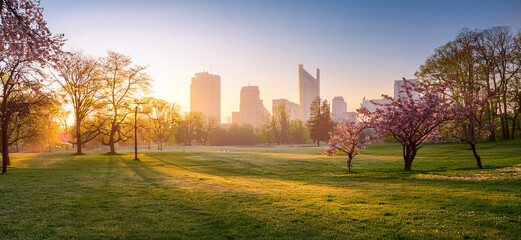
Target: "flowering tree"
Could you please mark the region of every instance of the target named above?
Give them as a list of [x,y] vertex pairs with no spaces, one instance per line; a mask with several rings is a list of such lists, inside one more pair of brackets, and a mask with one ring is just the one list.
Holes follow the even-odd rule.
[[365,150],[363,144],[367,142],[368,138],[360,138],[360,134],[368,125],[361,122],[356,123],[351,121],[347,121],[337,125],[330,134],[329,145],[324,153],[329,156],[336,155],[337,152],[344,152],[348,157],[347,162],[347,166],[349,173],[351,170],[351,163],[353,158]]
[[487,110],[488,99],[494,95],[494,93],[490,91],[482,91],[479,89],[465,88],[461,88],[459,101],[455,101],[451,107],[452,122],[448,125],[451,130],[452,136],[461,141],[470,145],[477,162],[478,168],[483,169],[480,156],[476,153],[476,145],[477,141],[489,135],[494,127],[494,123],[486,123],[485,114]]
[[[371,121],[377,132],[383,135],[391,135],[402,144],[405,171],[410,171],[412,163],[423,142],[430,137],[438,133],[439,127],[448,117],[449,105],[444,96],[444,92],[449,82],[440,86],[434,86],[427,84],[420,83],[415,85],[404,78],[404,93],[395,99],[387,95],[381,95],[390,102],[386,104],[372,103],[380,107],[373,113]],[[413,98],[413,91],[420,93],[418,99]]]
[[39,65],[43,64],[54,57],[60,50],[63,43],[63,35],[52,35],[48,28],[43,16],[39,1],[33,0],[0,0],[0,93],[0,125],[1,131],[2,173],[6,173],[7,165],[10,165],[8,146],[13,143],[9,138],[13,119],[23,117],[30,117],[30,107],[41,103],[44,98],[41,90],[42,86],[41,80],[34,77],[38,75]]

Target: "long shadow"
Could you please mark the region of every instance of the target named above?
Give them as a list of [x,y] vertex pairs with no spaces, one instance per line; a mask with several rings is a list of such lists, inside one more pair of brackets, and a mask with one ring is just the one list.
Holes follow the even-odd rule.
[[[487,187],[490,182],[450,180],[451,181],[436,179],[424,179],[412,178],[417,174],[423,174],[438,173],[448,171],[447,169],[431,170],[417,170],[410,172],[405,172],[397,170],[389,170],[380,172],[368,171],[360,171],[356,173],[345,174],[346,172],[336,166],[327,168],[325,172],[330,172],[338,176],[331,176],[315,174],[310,174],[320,169],[320,165],[295,170],[294,167],[289,171],[281,170],[267,173],[264,171],[256,171],[256,165],[249,163],[247,168],[228,168],[214,165],[207,163],[198,165],[201,167],[184,168],[182,163],[180,163],[179,154],[171,155],[150,154],[149,156],[157,160],[189,171],[223,177],[231,177],[235,176],[257,178],[267,178],[276,180],[301,182],[307,184],[320,185],[338,187],[355,187],[365,189],[370,188],[376,184],[382,184],[384,189],[386,184],[390,186],[393,184],[397,186],[413,185],[430,187],[434,185],[443,186],[449,183],[451,188],[475,191],[483,190],[494,191],[494,187]],[[508,191],[515,193],[516,184],[513,185],[512,181],[497,181],[491,185],[497,186],[501,186],[501,192]],[[202,163],[206,161],[205,159],[191,159],[183,155],[183,160],[192,163]],[[227,161],[240,161],[240,159],[224,156],[217,156],[221,159]],[[305,176],[294,176],[302,172]],[[166,156],[172,159],[162,159]],[[208,159],[207,161],[216,162]]]
[[[218,238],[229,235],[237,237],[245,237],[260,226],[277,226],[277,220],[270,217],[277,216],[276,212],[266,214],[270,218],[259,218],[258,213],[243,210],[241,206],[250,203],[258,203],[265,202],[268,197],[261,194],[251,193],[246,194],[242,193],[237,196],[234,194],[226,194],[222,195],[209,189],[196,189],[190,190],[186,188],[178,189],[174,186],[165,184],[163,180],[169,176],[153,169],[144,162],[125,159],[119,156],[119,158],[124,164],[149,185],[155,187],[161,187],[158,191],[173,191],[178,193],[174,195],[176,208],[186,211],[200,219],[197,223],[201,229],[210,228],[209,234],[213,237],[219,236]],[[156,157],[150,157],[153,159],[176,168],[180,166]],[[301,223],[297,222],[293,224],[307,225],[306,229],[313,229],[313,223]],[[258,211],[280,211],[276,209],[267,208],[255,210]],[[192,171],[192,169],[181,167],[183,170]],[[245,229],[238,232],[237,229]],[[150,177],[151,175],[158,177]],[[217,208],[214,206],[222,206]],[[207,196],[211,194],[214,196]]]

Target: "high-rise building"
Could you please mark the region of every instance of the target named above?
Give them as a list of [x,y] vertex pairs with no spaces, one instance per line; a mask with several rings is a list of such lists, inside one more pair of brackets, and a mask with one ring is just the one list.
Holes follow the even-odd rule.
[[241,88],[240,99],[240,108],[239,112],[232,112],[232,122],[235,124],[249,124],[256,128],[260,128],[269,112],[263,105],[263,102],[260,98],[260,92],[258,86],[246,86]]
[[309,121],[310,115],[310,108],[312,103],[316,98],[320,96],[320,71],[321,70],[317,69],[316,78],[312,76],[304,69],[302,64],[299,64],[299,86],[300,108],[300,115],[301,113],[300,119],[305,122]]
[[332,118],[333,122],[340,123],[346,120],[347,118],[347,105],[343,97],[342,96],[338,96],[333,98],[332,103]]
[[[404,91],[404,81],[402,80],[395,80],[394,83],[394,99],[396,99],[400,96],[406,96],[406,94]],[[419,94],[415,91],[412,92],[413,99],[417,100],[419,99],[418,95]],[[415,79],[408,79],[406,80],[413,84],[413,86],[416,86],[417,80]]]
[[289,114],[289,119],[292,120],[300,119],[300,105],[296,103],[290,101],[286,99],[280,98],[282,99],[274,99],[272,102],[272,113],[276,112],[275,111],[275,108],[280,106],[284,106],[286,110]]
[[207,72],[202,72],[194,74],[196,75],[191,79],[190,92],[190,112],[200,112],[210,117],[213,117],[219,124],[221,121],[221,81],[220,76],[211,74]]

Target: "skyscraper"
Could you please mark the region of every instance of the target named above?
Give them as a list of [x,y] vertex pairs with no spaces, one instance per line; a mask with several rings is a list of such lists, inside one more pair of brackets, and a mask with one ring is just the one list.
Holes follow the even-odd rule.
[[[394,99],[397,99],[399,95],[400,96],[406,96],[406,93],[402,91],[406,90],[404,88],[404,81],[402,80],[395,80],[394,83]],[[419,94],[415,91],[412,92],[413,99],[417,100],[419,99],[418,95]],[[413,86],[416,86],[416,79],[408,79],[406,80],[413,84]]]
[[219,124],[221,121],[221,81],[220,76],[211,74],[207,72],[201,72],[194,75],[196,76],[191,79],[190,92],[190,111],[195,112],[200,112],[210,117],[213,117]]
[[249,124],[256,128],[261,127],[267,114],[269,114],[268,110],[263,106],[263,102],[260,98],[260,92],[258,86],[246,86],[241,88],[240,99],[240,108],[239,112],[232,112],[232,123],[237,124]]
[[300,108],[301,120],[305,122],[309,120],[310,116],[310,108],[312,103],[316,98],[320,96],[320,71],[317,67],[316,79],[312,76],[304,69],[302,64],[299,64],[299,86]]

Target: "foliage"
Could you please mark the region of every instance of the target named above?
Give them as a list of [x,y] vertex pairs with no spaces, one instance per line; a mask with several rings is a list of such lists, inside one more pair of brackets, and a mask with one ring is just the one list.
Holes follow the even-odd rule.
[[318,146],[320,146],[320,141],[327,141],[330,135],[329,134],[333,128],[333,122],[331,118],[330,107],[329,103],[325,100],[321,101],[320,97],[317,97],[312,103],[310,109],[310,113],[311,115],[308,121],[308,127],[310,132],[310,136],[313,141],[317,143]]
[[178,140],[184,141],[184,145],[191,146],[193,141],[197,139],[197,130],[202,128],[205,120],[205,116],[200,112],[186,112],[179,123],[178,134]]
[[[404,90],[405,94],[400,94],[397,100],[387,95],[382,95],[385,99],[389,100],[389,104],[382,104],[375,102],[372,103],[380,107],[373,114],[371,121],[371,125],[382,135],[390,134],[398,141],[402,144],[405,171],[410,171],[412,163],[416,155],[417,151],[421,148],[421,144],[427,139],[435,134],[440,134],[438,132],[440,124],[447,120],[449,108],[449,105],[444,96],[445,90],[448,84],[437,86],[432,86],[428,84],[419,84],[415,86],[404,78]],[[419,99],[413,98],[413,90],[419,93]]]
[[162,144],[169,141],[175,134],[176,124],[180,121],[181,113],[181,107],[174,103],[169,103],[164,100],[151,97],[145,98],[143,102],[145,103],[142,108],[145,114],[145,116],[141,123],[145,128],[148,132],[148,136],[150,136],[151,140],[157,143],[158,147],[158,150],[162,150]]
[[105,137],[103,143],[110,146],[110,154],[115,154],[115,144],[119,142],[128,140],[133,129],[128,121],[128,116],[133,113],[131,104],[141,97],[141,95],[148,92],[152,80],[145,72],[146,66],[134,65],[131,58],[125,55],[116,52],[108,51],[108,56],[100,60],[100,78],[104,87],[102,90],[102,100],[106,105],[106,117],[108,125],[103,128],[102,132]]
[[361,138],[360,133],[369,126],[360,121],[356,123],[351,121],[345,121],[335,127],[331,133],[327,148],[324,153],[329,156],[334,156],[338,152],[344,152],[348,158],[347,162],[347,166],[349,173],[351,170],[351,163],[353,158],[365,150],[363,144],[367,142],[368,138]]
[[217,128],[214,132],[212,136],[210,141],[212,145],[221,146],[235,146],[254,145],[260,142],[259,138],[254,129],[251,125],[245,124],[242,125],[232,124],[229,129]]
[[[521,106],[515,104],[516,94],[520,93],[516,85],[521,73],[521,30],[515,34],[507,27],[494,27],[486,30],[475,30],[463,29],[454,40],[436,49],[433,55],[428,58],[415,75],[423,81],[432,84],[444,84],[456,73],[456,77],[447,89],[447,93],[453,101],[461,101],[460,89],[467,89],[484,88],[484,91],[497,93],[492,97],[488,98],[484,116],[488,124],[495,123],[498,117],[500,121],[500,128],[503,139],[513,139],[515,135],[515,129]],[[496,140],[496,131],[490,128],[491,132],[490,140]],[[520,129],[517,135],[521,135]]]
[[15,0],[11,1],[1,0],[0,5],[0,73],[1,87],[0,104],[0,125],[1,131],[2,173],[5,173],[10,162],[9,157],[9,136],[13,130],[10,127],[15,119],[20,120],[24,117],[28,117],[31,107],[40,104],[46,97],[42,90],[43,81],[37,77],[43,75],[38,67],[55,57],[60,50],[63,43],[62,35],[52,35],[43,17],[42,9],[39,1],[23,0]]
[[461,100],[457,102],[453,102],[451,106],[451,121],[449,123],[452,135],[452,136],[461,141],[470,145],[477,162],[478,167],[483,169],[480,156],[476,153],[476,144],[477,142],[490,134],[490,130],[493,130],[495,126],[494,123],[486,123],[485,112],[487,108],[487,104],[490,97],[494,96],[494,93],[483,90],[479,88],[464,88],[460,89]]

